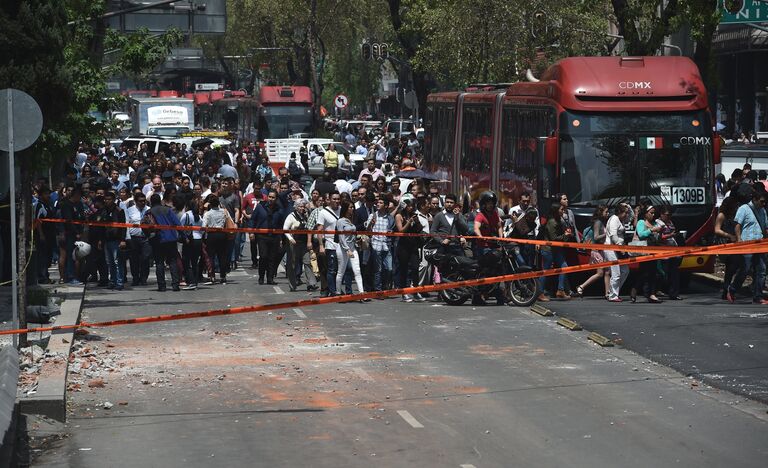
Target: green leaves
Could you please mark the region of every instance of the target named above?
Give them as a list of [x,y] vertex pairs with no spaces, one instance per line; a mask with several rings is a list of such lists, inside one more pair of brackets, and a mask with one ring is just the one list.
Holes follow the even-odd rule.
[[116,61],[108,70],[111,74],[118,74],[123,73],[137,82],[145,82],[150,72],[166,58],[173,47],[182,42],[183,34],[178,29],[172,28],[161,35],[152,35],[145,27],[134,33],[122,34],[113,30],[108,30],[105,42],[106,49],[119,49],[119,55]]

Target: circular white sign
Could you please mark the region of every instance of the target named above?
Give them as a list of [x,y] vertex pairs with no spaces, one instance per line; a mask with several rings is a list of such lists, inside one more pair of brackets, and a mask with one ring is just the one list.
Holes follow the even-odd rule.
[[336,108],[341,109],[345,108],[349,104],[349,100],[346,95],[340,94],[335,97],[334,102]]

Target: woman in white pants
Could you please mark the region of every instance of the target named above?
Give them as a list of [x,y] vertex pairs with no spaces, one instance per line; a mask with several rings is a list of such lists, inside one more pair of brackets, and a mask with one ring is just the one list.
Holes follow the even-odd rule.
[[[338,235],[339,241],[336,248],[338,263],[338,272],[336,277],[337,291],[342,291],[342,280],[348,264],[351,265],[359,293],[364,292],[363,282],[360,267],[359,259],[356,249],[356,228],[354,224],[354,216],[355,208],[353,203],[347,202],[341,204],[340,216],[336,226],[336,230],[341,232]],[[367,298],[360,302],[368,302],[371,300]]]
[[[622,203],[617,206],[614,215],[610,217],[606,225],[606,234],[605,245],[624,245],[624,237],[625,231],[624,224],[627,220],[629,216],[630,206]],[[620,290],[629,275],[629,267],[626,265],[612,265],[610,268],[610,290],[608,293],[608,300],[611,302],[622,302],[620,295]],[[606,261],[614,261],[618,259],[617,252],[612,250],[605,250],[604,252]]]

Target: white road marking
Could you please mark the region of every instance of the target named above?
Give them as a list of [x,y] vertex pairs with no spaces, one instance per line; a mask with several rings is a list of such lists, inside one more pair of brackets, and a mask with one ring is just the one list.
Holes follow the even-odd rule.
[[423,428],[424,426],[417,420],[406,410],[398,410],[397,413],[410,425],[414,428]]
[[293,310],[296,314],[298,316],[301,318],[307,318],[307,317],[304,312],[297,308],[294,308]]
[[278,294],[285,294],[283,290],[278,286],[274,286],[275,293]]
[[363,369],[359,367],[356,367],[352,369],[358,376],[364,380],[369,382],[373,382],[374,379]]
[[477,468],[474,465],[470,464],[463,464],[459,466],[461,467],[459,468]]

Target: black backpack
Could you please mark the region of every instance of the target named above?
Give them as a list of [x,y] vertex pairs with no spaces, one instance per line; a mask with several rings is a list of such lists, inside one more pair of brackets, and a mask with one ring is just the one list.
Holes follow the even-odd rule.
[[301,176],[302,172],[295,159],[290,159],[288,167],[288,171],[290,175],[296,177]]

